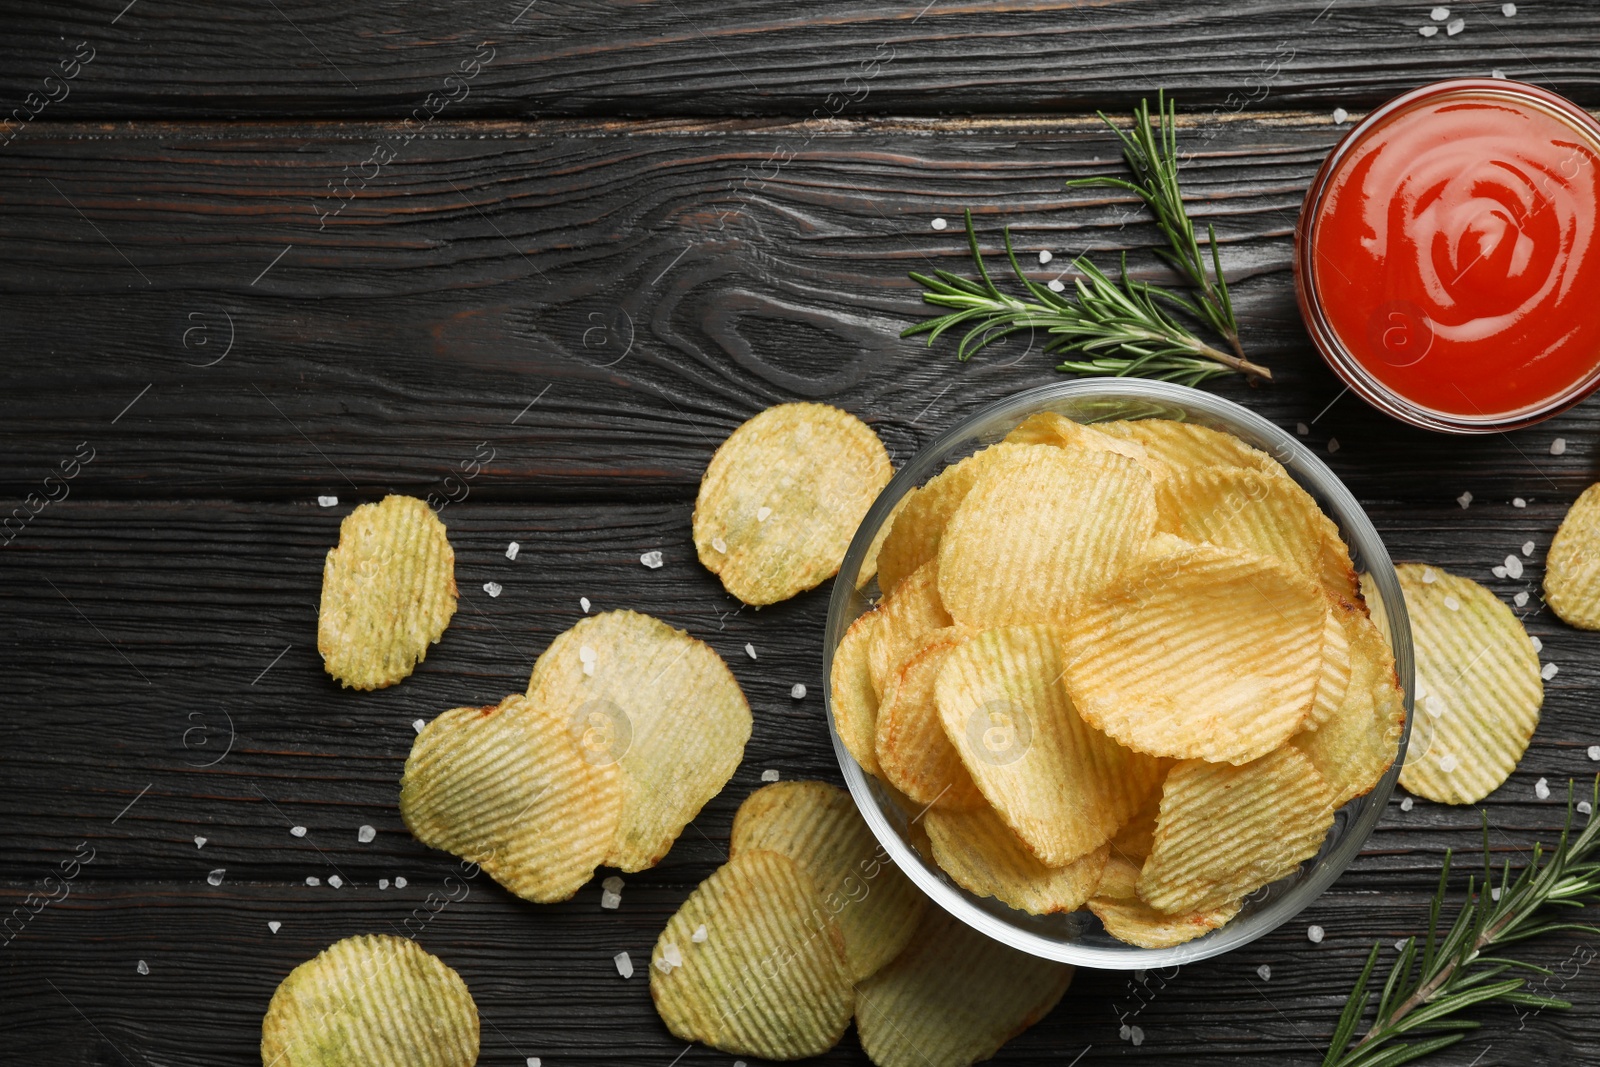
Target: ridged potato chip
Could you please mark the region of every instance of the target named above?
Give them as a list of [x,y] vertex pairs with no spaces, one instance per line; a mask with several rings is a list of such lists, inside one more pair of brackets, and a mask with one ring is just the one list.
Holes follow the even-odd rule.
[[1136,884],[1139,898],[1156,910],[1169,915],[1215,911],[1293,872],[1301,862],[1317,854],[1334,818],[1331,792],[1308,757],[1293,746],[1284,746],[1243,767],[1191,759],[1177,764],[1166,778],[1152,851]]
[[1312,498],[1286,474],[1234,466],[1208,466],[1177,471],[1157,485],[1158,529],[1195,543],[1201,542],[1278,560],[1297,572],[1312,578],[1319,576],[1321,560],[1320,511]]
[[891,685],[904,661],[918,647],[925,634],[951,626],[953,620],[940,601],[937,562],[929,562],[902,581],[880,604],[877,611],[880,616],[869,650],[869,664],[875,690],[881,701],[888,697]]
[[878,573],[878,560],[883,545],[891,531],[899,513],[903,510],[915,492],[910,493],[900,498],[884,521],[878,528],[868,547],[855,578],[855,587],[859,590],[864,588]]
[[719,655],[704,643],[649,616],[623,609],[588,617],[557,637],[535,663],[526,693],[542,709],[570,726],[585,759],[596,764],[616,762],[622,773],[623,806],[615,840],[603,864],[634,872],[657,864],[702,806],[720,791],[740,762],[752,725],[751,712],[739,685]]
[[896,675],[877,715],[875,754],[882,777],[917,805],[964,809],[984,804],[984,799],[945,732],[935,700],[935,683],[948,653],[963,642],[965,635],[959,628],[949,627],[925,634]]
[[1099,885],[1086,907],[1100,920],[1107,933],[1123,942],[1144,948],[1168,948],[1186,943],[1226,924],[1242,909],[1242,899],[1236,899],[1208,910],[1172,915],[1156,911],[1138,897],[1136,887],[1140,874],[1140,865],[1114,854],[1105,866]]
[[1044,445],[1027,445],[985,467],[949,523],[939,545],[938,568],[939,594],[948,613],[968,628],[1064,620],[1082,599],[1101,589],[1141,555],[1156,521],[1154,488],[1150,475],[1135,461],[1117,453],[1067,449]]
[[1322,664],[1311,709],[1301,726],[1305,729],[1315,729],[1334,715],[1344,701],[1351,678],[1352,669],[1350,640],[1347,628],[1352,622],[1347,616],[1366,617],[1357,612],[1331,604],[1326,613],[1322,646]]
[[877,435],[855,416],[831,406],[811,403],[791,403],[771,407],[744,423],[719,447],[702,478],[693,515],[693,536],[700,562],[720,577],[727,591],[749,605],[767,605],[814,587],[835,574],[863,517],[893,473],[886,450]]
[[384,934],[353,936],[337,942],[312,959],[296,967],[275,990],[262,1024],[261,1063],[278,1067],[472,1067],[478,1059],[480,1023],[477,1008],[464,982],[454,970],[410,940]]
[[453,552],[443,524],[421,499],[389,494],[381,503],[360,505],[341,521],[339,544],[326,555],[318,623],[318,648],[328,673],[346,687],[370,691],[403,681],[424,658],[429,645],[438,642],[457,607]]
[[919,821],[925,825],[936,864],[959,885],[978,896],[991,896],[1011,907],[1036,915],[1075,911],[1095,892],[1110,851],[1106,844],[1061,867],[1047,867],[1031,853],[992,809],[985,806],[965,811],[927,810]]
[[507,696],[498,707],[464,707],[445,712],[422,729],[414,741],[402,776],[399,807],[408,829],[421,842],[475,863],[502,885],[522,898],[539,903],[567,900],[588,881],[610,850],[622,811],[623,791],[618,767],[587,762],[567,723],[534,706],[525,696]]
[[1111,856],[1133,864],[1137,870],[1147,858],[1152,850],[1162,792],[1159,781],[1143,805],[1117,833],[1109,843]]
[[1321,514],[1318,524],[1320,541],[1319,564],[1317,578],[1324,591],[1338,606],[1357,609],[1365,613],[1368,609],[1348,548],[1333,520],[1325,514]]
[[1017,444],[1042,444],[1063,447],[1115,452],[1135,460],[1155,478],[1164,478],[1169,469],[1166,465],[1152,459],[1142,444],[1131,439],[1102,433],[1091,427],[1076,422],[1058,413],[1046,411],[1028,416],[1004,438],[1005,442]]
[[858,986],[856,1013],[857,1028],[863,1048],[877,1067],[964,1067],[994,1055],[1004,1043],[1045,1017],[1063,996],[1073,977],[1073,967],[1018,952],[982,935],[937,908],[927,908],[922,924],[905,951],[892,963]]
[[[741,852],[703,882],[669,920],[652,953],[650,990],[658,1013],[673,1034],[685,1041],[698,1041],[730,1053],[781,1061],[826,1053],[844,1035],[856,1003],[842,932],[827,914],[814,879],[798,864],[780,853],[753,849]],[[704,925],[705,940],[695,941],[695,932]]]
[[912,573],[937,558],[939,545],[949,521],[983,470],[1016,450],[1017,445],[1000,444],[982,449],[945,469],[906,497],[878,556],[879,589],[887,595]]
[[799,864],[814,879],[826,911],[841,930],[852,979],[858,981],[872,974],[898,955],[914,932],[926,902],[920,891],[890,860],[866,824],[848,793],[818,780],[773,783],[752,793],[741,805],[733,823],[729,854],[735,858],[750,850],[778,852]]
[[1247,444],[1233,435],[1195,424],[1162,419],[1118,420],[1093,423],[1093,429],[1102,433],[1137,442],[1143,446],[1150,458],[1164,464],[1176,472],[1205,466],[1228,465],[1282,473],[1282,466],[1266,453]]
[[1296,735],[1291,742],[1307,754],[1333,792],[1332,807],[1337,808],[1374,788],[1393,763],[1405,722],[1404,696],[1398,683],[1390,644],[1373,621],[1360,611],[1341,612],[1342,625],[1348,637],[1349,675],[1344,698],[1332,715],[1313,730]]
[[1562,620],[1575,627],[1588,630],[1600,630],[1600,483],[1586,489],[1571,506],[1553,539],[1546,558],[1546,568],[1543,586],[1545,601]]
[[876,724],[879,700],[872,673],[870,655],[876,628],[884,616],[874,610],[858,617],[847,630],[834,652],[830,674],[830,702],[835,728],[849,753],[869,775],[880,775],[875,753]]
[[1061,680],[1064,668],[1061,637],[1052,627],[1037,625],[985,630],[948,653],[935,685],[936,703],[947,734],[985,798],[1031,853],[1047,866],[1062,866],[1104,845],[1139,808],[1162,771],[1160,761],[1126,748],[1088,726],[1078,715]]
[[1538,655],[1521,623],[1494,593],[1475,582],[1421,564],[1406,564],[1396,567],[1410,619],[1416,656],[1415,705],[1410,743],[1399,781],[1406,790],[1439,803],[1472,804],[1484,799],[1507,779],[1526,749],[1539,720],[1543,692]]
[[1083,719],[1128,747],[1154,755],[1244,764],[1267,753],[1296,733],[1312,706],[1320,672],[1327,601],[1313,582],[1268,559],[1198,544],[1167,555],[1148,557],[1084,606],[1066,629],[1065,644],[1073,653],[1065,676],[1072,699]]

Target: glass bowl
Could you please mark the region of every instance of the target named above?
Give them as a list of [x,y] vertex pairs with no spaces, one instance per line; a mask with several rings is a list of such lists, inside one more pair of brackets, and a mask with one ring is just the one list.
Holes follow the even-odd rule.
[[1413,653],[1409,623],[1394,567],[1373,525],[1350,492],[1325,464],[1294,438],[1255,413],[1217,396],[1170,383],[1130,379],[1096,379],[1065,382],[1032,389],[984,408],[944,433],[898,472],[868,512],[845,557],[831,596],[824,644],[824,678],[831,677],[833,654],[849,625],[870,607],[878,592],[875,579],[856,588],[863,558],[883,523],[901,498],[955,461],[1001,439],[1027,416],[1049,410],[1081,422],[1157,417],[1190,422],[1228,432],[1275,457],[1338,525],[1359,574],[1368,575],[1377,592],[1368,602],[1376,618],[1385,616],[1405,700],[1406,721],[1394,764],[1375,789],[1340,809],[1320,851],[1291,875],[1251,895],[1233,921],[1193,941],[1167,949],[1143,949],[1112,938],[1087,909],[1066,915],[1034,916],[961,889],[912,845],[908,824],[915,812],[904,812],[890,789],[866,772],[852,759],[834,727],[829,686],[824,686],[830,734],[848,787],[865,820],[894,862],[940,907],[975,929],[1017,950],[1067,963],[1105,969],[1145,969],[1186,963],[1218,955],[1253,941],[1292,918],[1322,893],[1353,861],[1385,809],[1404,760],[1413,706]]

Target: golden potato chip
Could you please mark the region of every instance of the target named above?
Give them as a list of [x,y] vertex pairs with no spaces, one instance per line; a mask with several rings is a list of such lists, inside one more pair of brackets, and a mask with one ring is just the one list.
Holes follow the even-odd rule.
[[1160,761],[1127,749],[1091,728],[1079,716],[1062,683],[1063,655],[1059,633],[1046,625],[995,628],[980,633],[947,654],[935,685],[936,703],[947,734],[985,798],[1031,853],[1047,866],[1062,866],[1104,845],[1138,809],[1162,771]]
[[796,862],[771,850],[744,850],[702,882],[668,922],[652,953],[650,988],[657,1012],[674,1035],[686,1041],[698,1041],[730,1053],[781,1061],[819,1055],[838,1043],[849,1023],[856,1002],[842,932],[826,914],[824,902],[811,876]]
[[1170,468],[1158,461],[1152,460],[1143,445],[1131,439],[1104,434],[1089,426],[1083,425],[1055,412],[1044,411],[1028,416],[1004,438],[1005,442],[1017,444],[1037,444],[1115,452],[1139,462],[1153,478],[1164,478]]
[[1243,767],[1191,759],[1177,764],[1167,776],[1152,850],[1136,885],[1139,897],[1153,908],[1168,915],[1215,911],[1293,872],[1301,862],[1317,854],[1334,819],[1331,792],[1308,757],[1294,746],[1284,746]]
[[701,563],[720,577],[726,590],[747,604],[764,605],[787,599],[834,576],[863,517],[893,473],[887,452],[876,434],[855,416],[824,404],[792,403],[769,408],[741,425],[718,449],[702,478],[693,515],[693,537]]
[[906,577],[937,558],[939,545],[949,521],[983,470],[1015,451],[1019,446],[1000,444],[982,449],[950,466],[907,496],[879,555],[878,564],[879,587],[886,594],[891,593]]
[[1373,789],[1393,763],[1405,721],[1403,694],[1398,684],[1390,644],[1370,618],[1358,611],[1341,612],[1341,620],[1348,637],[1349,673],[1345,696],[1333,714],[1312,731],[1300,733],[1290,740],[1312,760],[1334,794],[1330,805],[1336,809]]
[[1063,620],[1083,598],[1098,591],[1141,555],[1155,523],[1154,487],[1150,476],[1135,461],[1116,453],[1072,450],[1042,445],[1026,445],[986,466],[952,518],[939,545],[938,568],[939,595],[955,621],[970,628]]
[[882,777],[917,805],[961,809],[985,804],[983,798],[946,734],[935,700],[934,686],[947,654],[964,640],[964,631],[950,627],[926,633],[895,677],[877,716],[875,753]]
[[908,495],[902,496],[876,531],[868,547],[855,578],[855,587],[859,590],[864,588],[877,575],[879,555],[896,519],[916,491],[912,490]]
[[733,823],[729,854],[735,858],[752,849],[778,852],[799,864],[815,881],[825,909],[841,930],[852,979],[859,981],[880,969],[898,954],[915,931],[926,899],[886,855],[846,791],[819,781],[778,782],[755,791],[741,805]]
[[1554,537],[1546,558],[1546,569],[1543,586],[1545,600],[1562,620],[1575,627],[1590,630],[1600,629],[1600,483],[1586,489],[1571,506]]
[[453,552],[443,524],[421,499],[391,494],[380,503],[360,505],[341,521],[339,544],[326,555],[318,624],[318,648],[328,673],[350,689],[371,690],[393,685],[410,675],[416,664],[424,660],[429,645],[439,640],[457,607]]
[[1415,703],[1411,738],[1399,782],[1410,792],[1441,803],[1470,804],[1482,800],[1507,780],[1526,748],[1538,723],[1543,694],[1538,656],[1522,624],[1495,594],[1477,583],[1419,563],[1396,567],[1410,619],[1416,658]]
[[1107,933],[1123,942],[1150,949],[1173,947],[1195,939],[1226,924],[1241,910],[1242,900],[1236,899],[1215,908],[1172,916],[1157,911],[1139,899],[1136,890],[1141,866],[1114,854],[1105,866],[1099,885],[1086,907],[1100,920]]
[[1312,705],[1320,673],[1327,602],[1317,586],[1274,561],[1199,544],[1168,555],[1146,558],[1103,592],[1089,600],[1065,630],[1065,646],[1073,652],[1065,678],[1074,703],[1084,720],[1127,746],[1154,755],[1245,764],[1280,745],[1296,732]]
[[1157,782],[1144,804],[1117,833],[1110,841],[1110,856],[1132,863],[1136,868],[1141,866],[1152,850],[1162,792],[1161,782]]
[[881,701],[888,697],[891,684],[905,660],[918,646],[925,634],[951,626],[952,620],[939,598],[937,562],[928,562],[895,586],[895,590],[882,601],[878,609],[881,618],[876,627],[869,650],[869,664],[875,690]]
[[1118,420],[1094,423],[1093,430],[1141,444],[1151,459],[1161,462],[1176,472],[1205,466],[1228,465],[1283,473],[1281,465],[1266,453],[1247,444],[1234,435],[1195,424],[1162,419]]
[[1096,889],[1110,850],[1106,844],[1061,867],[1047,867],[1038,860],[988,805],[970,810],[952,811],[931,808],[918,820],[926,826],[935,863],[961,887],[979,896],[992,896],[1008,906],[1033,914],[1071,912],[1082,906]]
[[344,938],[293,970],[276,989],[262,1023],[261,1063],[283,1067],[344,1067],[356,1063],[371,1067],[472,1067],[478,1059],[480,1023],[476,1004],[458,973],[410,940],[382,934]]
[[872,676],[870,652],[876,628],[884,615],[873,610],[860,616],[850,625],[834,652],[830,675],[830,704],[837,733],[851,755],[866,772],[877,777],[880,773],[875,754],[876,723],[879,700]]
[[1314,578],[1319,576],[1321,560],[1320,511],[1311,497],[1287,475],[1230,465],[1184,469],[1161,481],[1157,488],[1158,528],[1195,543],[1201,542],[1275,559],[1299,573]]
[[1339,605],[1367,612],[1367,607],[1357,575],[1346,544],[1333,520],[1325,514],[1321,514],[1318,524],[1320,545],[1318,573],[1317,577],[1325,593]]
[[621,775],[614,763],[588,763],[565,722],[534,706],[525,696],[507,696],[498,706],[453,708],[432,721],[416,736],[402,776],[399,807],[407,827],[419,841],[477,864],[500,884],[525,899],[541,903],[570,899],[608,855],[617,829],[623,798]]
[[588,617],[557,637],[535,662],[527,693],[539,708],[569,725],[590,763],[618,762],[622,775],[623,806],[615,840],[603,864],[629,872],[657,864],[701,807],[720,791],[740,762],[752,725],[751,711],[736,680],[718,654],[704,643],[649,616],[623,609]]
[[1334,715],[1344,701],[1351,676],[1351,651],[1347,626],[1351,624],[1348,615],[1362,616],[1341,606],[1330,606],[1326,613],[1322,646],[1322,664],[1311,709],[1302,725],[1303,729],[1314,729]]
[[855,1021],[863,1048],[876,1067],[963,1067],[992,1056],[1006,1042],[1046,1016],[1059,1001],[1072,980],[1073,967],[1016,951],[988,938],[936,908],[930,907],[908,947],[897,959],[858,987]]

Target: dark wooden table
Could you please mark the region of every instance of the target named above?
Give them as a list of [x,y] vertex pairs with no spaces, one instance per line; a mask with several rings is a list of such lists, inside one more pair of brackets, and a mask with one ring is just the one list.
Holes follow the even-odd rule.
[[[1063,191],[1063,178],[1114,171],[1115,143],[1092,117],[1165,87],[1180,98],[1194,214],[1217,225],[1253,356],[1278,372],[1271,387],[1214,386],[1312,442],[1361,499],[1397,558],[1425,560],[1530,599],[1519,612],[1558,670],[1524,764],[1487,805],[1494,855],[1517,858],[1561,823],[1562,782],[1592,773],[1600,638],[1566,628],[1540,604],[1541,557],[1568,503],[1593,480],[1600,406],[1591,402],[1530,431],[1468,440],[1405,430],[1345,395],[1309,346],[1293,304],[1290,235],[1308,179],[1353,115],[1419,82],[1502,70],[1600,108],[1600,8],[1584,0],[1449,4],[1465,29],[1423,38],[1430,5],[1353,0],[1029,0],[1017,3],[541,0],[216,4],[190,0],[95,0],[5,6],[0,22],[0,207],[0,483],[12,521],[0,539],[0,916],[0,1060],[7,1064],[207,1065],[255,1063],[261,1014],[283,974],[337,938],[365,931],[408,932],[462,973],[483,1012],[483,1064],[730,1064],[733,1057],[675,1041],[653,1014],[644,974],[619,979],[613,953],[643,961],[668,914],[721,861],[733,811],[766,771],[838,780],[820,705],[824,589],[759,612],[740,608],[695,561],[688,524],[697,481],[715,446],[740,422],[773,402],[820,398],[863,416],[902,462],[953,420],[998,397],[1059,377],[1037,352],[998,351],[965,365],[896,335],[923,314],[907,270],[965,265],[956,219],[970,205],[990,245],[1008,220],[1024,250],[1069,255],[1131,248],[1134,269],[1156,279],[1153,229],[1121,198]],[[578,599],[653,613],[707,640],[729,660],[756,712],[745,763],[657,869],[628,878],[620,911],[601,911],[597,881],[564,906],[533,907],[480,878],[465,900],[428,912],[455,862],[412,841],[396,813],[397,780],[417,719],[521,690],[537,652],[583,614]],[[1479,814],[1397,798],[1360,860],[1301,918],[1237,953],[1160,976],[1081,972],[1060,1009],[1001,1053],[1003,1063],[1315,1063],[1367,947],[1417,931],[1444,850],[1478,845]],[[445,508],[463,600],[453,626],[411,680],[375,694],[340,691],[314,650],[321,561],[350,507],[390,492],[462,497]],[[1502,1010],[1439,1064],[1600,1063],[1600,982],[1582,938],[1553,936],[1529,948],[1578,1008],[1524,1019]],[[1536,546],[1520,581],[1490,575],[1528,540]],[[852,1035],[827,1060],[865,1063]],[[492,462],[463,484],[460,466],[493,450]]]

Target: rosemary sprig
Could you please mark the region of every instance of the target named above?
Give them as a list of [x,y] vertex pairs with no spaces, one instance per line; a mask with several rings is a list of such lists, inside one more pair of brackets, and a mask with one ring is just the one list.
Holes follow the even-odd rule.
[[[1460,1013],[1481,1003],[1496,1002],[1537,1009],[1566,1009],[1572,1005],[1563,999],[1529,991],[1526,977],[1506,977],[1512,971],[1551,975],[1550,969],[1486,953],[1491,946],[1508,945],[1553,931],[1574,930],[1600,934],[1596,927],[1559,920],[1557,908],[1580,908],[1600,893],[1600,822],[1592,817],[1579,835],[1572,837],[1573,793],[1570,781],[1567,821],[1557,845],[1546,858],[1543,847],[1535,844],[1531,863],[1512,881],[1509,861],[1502,867],[1497,887],[1488,847],[1488,823],[1485,815],[1482,882],[1469,878],[1466,898],[1453,924],[1441,936],[1439,922],[1451,866],[1448,852],[1431,907],[1427,935],[1419,954],[1417,938],[1410,938],[1382,988],[1373,1020],[1359,1040],[1353,1040],[1372,997],[1370,981],[1383,944],[1374,945],[1331,1039],[1322,1067],[1398,1067],[1454,1044],[1480,1025]],[[1600,779],[1597,775],[1591,807],[1600,807]]]
[[1154,122],[1146,99],[1134,110],[1132,132],[1124,132],[1101,111],[1100,117],[1122,141],[1124,158],[1134,175],[1133,181],[1106,175],[1066,181],[1067,188],[1111,187],[1137,195],[1152,211],[1169,247],[1157,253],[1197,291],[1196,312],[1216,333],[1226,338],[1237,358],[1244,358],[1237,321],[1221,265],[1214,225],[1207,225],[1210,271],[1186,209],[1178,180],[1175,102],[1168,104],[1163,91],[1158,94],[1158,107]]
[[1125,257],[1121,280],[1113,280],[1083,256],[1074,260],[1076,299],[1029,280],[1015,257],[1008,228],[1005,232],[1006,253],[1017,279],[1033,300],[1029,302],[1000,292],[990,276],[981,253],[969,210],[964,217],[972,257],[981,281],[974,282],[942,269],[931,276],[913,272],[910,277],[927,288],[923,300],[952,311],[904,330],[902,338],[927,333],[929,345],[955,326],[967,327],[956,354],[962,361],[1008,335],[1042,330],[1051,337],[1042,347],[1047,354],[1081,353],[1085,358],[1060,362],[1058,369],[1088,375],[1150,377],[1193,385],[1233,371],[1270,380],[1270,370],[1206,344],[1158,303],[1158,299],[1203,318],[1192,302],[1177,294],[1127,276]]

